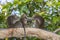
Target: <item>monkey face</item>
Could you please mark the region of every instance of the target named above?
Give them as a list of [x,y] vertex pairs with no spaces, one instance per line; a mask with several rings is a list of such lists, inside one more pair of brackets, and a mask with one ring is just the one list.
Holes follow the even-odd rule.
[[28,24],[27,21],[28,23],[28,18],[26,14],[23,14],[21,17],[21,19],[22,23],[27,24]]

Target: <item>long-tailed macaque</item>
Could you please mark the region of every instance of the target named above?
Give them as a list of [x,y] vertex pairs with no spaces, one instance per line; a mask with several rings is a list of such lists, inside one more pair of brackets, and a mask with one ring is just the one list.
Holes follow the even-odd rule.
[[33,25],[35,26],[32,27],[37,28],[44,29],[44,18],[37,14],[36,13],[33,17],[34,23]]
[[20,18],[18,16],[14,15],[9,15],[11,16],[8,16],[7,20],[8,28],[15,28],[23,26],[22,25],[21,21],[20,23]]
[[26,32],[25,28],[27,27],[27,16],[28,15],[24,14],[22,15],[20,21],[21,19],[22,26],[24,29],[24,40],[26,40]]
[[24,28],[24,40],[26,40],[26,34],[25,27],[27,23],[27,17],[24,13],[21,17],[20,19],[18,16],[14,15],[9,16],[7,19],[8,28],[15,28],[20,27]]

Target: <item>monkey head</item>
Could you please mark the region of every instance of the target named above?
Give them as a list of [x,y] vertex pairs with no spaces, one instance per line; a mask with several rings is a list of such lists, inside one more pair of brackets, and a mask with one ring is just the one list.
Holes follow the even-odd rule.
[[21,17],[21,21],[23,24],[27,24],[27,19],[28,19],[26,14],[23,14]]
[[9,17],[8,15],[7,22],[8,26],[10,27],[11,26],[12,27],[19,19],[19,17],[15,15],[10,15]]
[[36,13],[33,17],[34,22],[36,27],[39,28],[44,28],[44,18],[41,16],[37,14]]

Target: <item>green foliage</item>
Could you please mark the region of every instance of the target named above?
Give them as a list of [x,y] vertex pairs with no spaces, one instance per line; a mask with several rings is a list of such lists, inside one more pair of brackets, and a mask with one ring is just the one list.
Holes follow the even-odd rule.
[[43,0],[32,0],[35,2],[43,2]]
[[3,13],[1,14],[0,15],[0,28],[7,28],[6,21],[5,22],[6,18],[6,17],[4,13]]
[[41,40],[35,37],[27,37],[27,40]]

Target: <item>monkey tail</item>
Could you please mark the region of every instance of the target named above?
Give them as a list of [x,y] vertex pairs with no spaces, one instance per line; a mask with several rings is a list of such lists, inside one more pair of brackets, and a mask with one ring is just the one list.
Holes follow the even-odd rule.
[[24,25],[22,25],[24,30],[24,36],[23,40],[26,40],[26,30]]
[[24,26],[24,40],[26,40],[26,30]]

